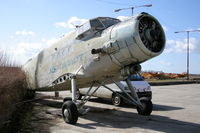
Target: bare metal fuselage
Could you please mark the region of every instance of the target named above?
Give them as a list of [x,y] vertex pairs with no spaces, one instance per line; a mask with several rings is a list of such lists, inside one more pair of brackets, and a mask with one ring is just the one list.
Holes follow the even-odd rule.
[[[119,80],[121,75],[120,70],[126,66],[131,65],[139,64],[162,53],[164,46],[164,42],[165,40],[163,31],[160,25],[161,30],[163,39],[162,46],[159,51],[152,51],[147,48],[141,38],[141,34],[151,41],[150,31],[144,30],[144,35],[138,30],[139,24],[139,18],[143,16],[149,17],[159,24],[152,16],[145,14],[139,14],[139,15],[132,17],[128,20],[123,22],[120,22],[107,28],[100,32],[95,33],[95,36],[87,39],[77,39],[75,31],[71,32],[60,38],[58,42],[40,52],[37,56],[29,60],[23,67],[26,74],[28,86],[29,89],[53,91],[65,90],[70,89],[70,81],[66,79],[59,78],[66,74],[72,74],[77,75],[77,84],[79,88],[86,87],[90,85],[92,81],[102,81],[108,77],[112,77]],[[105,51],[97,54],[91,54],[92,49],[97,49],[101,48]]]

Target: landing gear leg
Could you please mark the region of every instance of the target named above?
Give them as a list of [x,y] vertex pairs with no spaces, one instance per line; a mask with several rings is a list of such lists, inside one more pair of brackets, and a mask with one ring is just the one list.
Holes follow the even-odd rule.
[[76,76],[71,76],[71,81],[72,97],[72,101],[65,101],[62,106],[62,112],[63,118],[66,123],[72,124],[76,124],[78,119],[78,115],[79,115],[77,108],[76,94],[77,90],[76,85]]
[[[72,97],[72,101],[68,101],[65,99],[64,98],[64,102],[62,106],[62,114],[65,122],[71,124],[76,124],[78,119],[78,116],[83,115],[85,115],[89,110],[89,108],[84,108],[84,105],[91,97],[99,88],[99,87],[103,85],[105,81],[104,81],[101,83],[96,82],[92,82],[91,86],[87,93],[81,101],[81,103],[78,103],[77,100],[77,91],[76,76],[70,76],[69,78],[71,81]],[[98,86],[90,95],[90,92],[95,83],[99,84],[98,85]]]
[[126,82],[128,86],[129,90],[130,88],[131,94],[132,95],[135,100],[136,98],[136,102],[137,110],[138,114],[143,115],[150,115],[152,111],[153,107],[153,105],[151,101],[149,100],[142,99],[142,100],[139,99],[137,93],[136,94],[136,89],[132,86],[131,82],[128,78],[126,81]]
[[77,91],[76,80],[76,76],[72,76],[71,81],[72,97],[72,101],[75,103],[77,103],[77,102],[76,99],[77,101],[76,97],[77,99],[76,95]]
[[131,82],[127,77],[126,82],[127,84],[129,89],[131,92],[131,94],[134,99],[137,106],[142,107],[141,103],[136,92],[136,89],[132,86]]

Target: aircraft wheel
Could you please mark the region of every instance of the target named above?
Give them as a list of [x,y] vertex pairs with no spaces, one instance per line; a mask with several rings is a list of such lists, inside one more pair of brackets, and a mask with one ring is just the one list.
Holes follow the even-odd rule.
[[112,104],[116,106],[120,106],[122,102],[122,98],[118,95],[117,94],[113,94],[112,99]]
[[66,97],[63,99],[63,103],[65,103],[66,101],[70,101],[73,100],[69,97]]
[[139,101],[141,102],[143,108],[142,109],[138,107],[137,106],[137,110],[138,114],[143,115],[145,115],[146,116],[151,114],[153,108],[153,104],[152,104],[151,100],[143,100]]
[[76,124],[78,119],[78,111],[76,105],[71,101],[67,101],[63,103],[62,108],[62,112],[63,118],[66,123],[72,124]]

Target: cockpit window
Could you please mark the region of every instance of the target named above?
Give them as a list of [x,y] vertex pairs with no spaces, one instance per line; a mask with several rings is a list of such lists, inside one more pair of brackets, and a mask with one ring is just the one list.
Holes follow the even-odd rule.
[[96,33],[102,33],[100,32],[107,28],[121,21],[119,20],[114,18],[104,17],[97,17],[99,18],[95,18],[88,21],[84,24],[77,28],[76,35],[76,39],[85,39],[93,37],[97,35]]
[[97,29],[104,29],[105,28],[103,24],[98,20],[100,19],[93,19],[95,20],[91,20],[90,23],[92,28]]
[[100,18],[100,20],[104,25],[106,28],[107,28],[115,24],[120,22],[120,20],[112,18]]

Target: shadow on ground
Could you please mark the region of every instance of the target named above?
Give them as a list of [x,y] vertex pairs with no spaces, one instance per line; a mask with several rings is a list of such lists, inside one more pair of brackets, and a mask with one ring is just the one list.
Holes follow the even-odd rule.
[[168,117],[157,115],[152,114],[151,116],[142,116],[135,113],[123,111],[112,109],[107,109],[95,107],[91,107],[90,106],[91,110],[88,114],[88,115],[81,117],[84,119],[90,120],[94,122],[87,124],[83,124],[79,123],[76,125],[84,128],[93,129],[97,127],[119,128],[123,129],[130,128],[139,128],[151,130],[164,132],[169,133],[175,133],[180,132],[184,133],[199,132],[200,130],[200,124],[182,121],[173,119]]
[[[156,111],[163,111],[178,110],[183,109],[185,108],[179,107],[170,106],[155,104],[153,104],[153,110]],[[94,102],[106,104],[110,104],[111,105],[112,104],[110,100],[106,99],[96,98],[92,98],[94,99],[90,99],[90,102]],[[131,108],[135,108],[135,106],[129,103],[124,103],[126,104],[120,105],[120,107]]]
[[[134,128],[145,129],[163,132],[170,133],[175,133],[180,132],[184,133],[199,132],[200,130],[200,124],[189,122],[182,121],[171,118],[165,116],[155,115],[153,112],[151,116],[141,116],[136,113],[128,112],[115,109],[110,109],[95,107],[89,106],[85,106],[90,108],[91,110],[86,116],[82,116],[81,119],[86,119],[92,121],[91,123],[83,124],[79,123],[79,120],[76,126],[87,129],[96,129],[97,127],[114,128],[123,129]],[[52,107],[57,109],[61,108],[62,104],[62,102],[43,99],[42,100],[38,100],[37,103],[41,104],[43,106],[47,106]],[[184,108],[161,105],[155,105],[154,110],[157,111],[162,111],[177,110],[182,109]],[[99,99],[92,99],[92,102],[97,101],[95,100],[99,101]],[[102,102],[100,99],[100,103],[104,103],[105,101]],[[54,114],[50,112],[49,114]]]
[[[56,108],[61,108],[63,103],[64,102],[58,101],[54,101],[45,99],[41,99],[35,102],[48,106]],[[153,106],[153,110],[156,111],[167,111],[176,110],[185,109],[181,107],[168,106],[164,105],[154,104]],[[111,103],[107,100],[96,98],[92,99],[91,98],[90,102],[95,102],[105,104],[110,104],[111,106]],[[124,104],[119,107],[131,108],[135,108],[135,106],[127,103],[128,104]],[[71,100],[69,97],[68,100]]]

